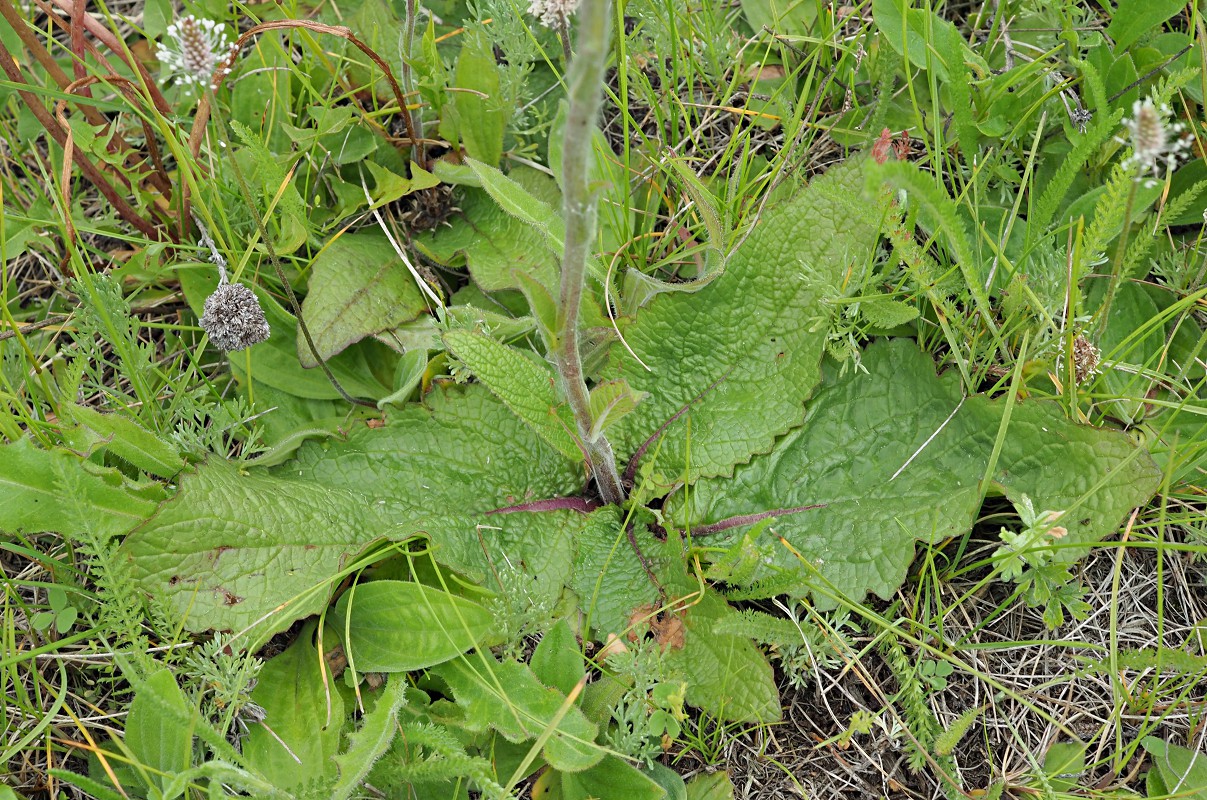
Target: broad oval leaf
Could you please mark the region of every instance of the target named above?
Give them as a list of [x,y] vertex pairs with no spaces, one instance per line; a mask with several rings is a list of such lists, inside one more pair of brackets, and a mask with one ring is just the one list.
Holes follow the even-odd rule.
[[[415,318],[427,308],[413,276],[383,231],[369,229],[343,234],[333,239],[312,262],[308,293],[302,304],[303,314],[319,356],[326,360],[363,338],[390,329]],[[318,363],[299,330],[297,340],[297,351],[300,362],[306,368],[316,367]]]
[[345,719],[343,697],[338,690],[333,676],[322,668],[320,656],[311,640],[313,625],[309,625],[302,636],[281,654],[267,661],[261,670],[251,697],[265,712],[265,725],[251,725],[242,750],[252,767],[278,787],[288,789],[333,776],[337,768],[331,758],[339,752],[341,733]]
[[223,630],[247,632],[249,649],[301,618],[317,612],[326,605],[332,585],[347,559],[373,541],[386,536],[404,537],[420,529],[419,514],[398,502],[369,498],[360,493],[282,479],[260,472],[241,474],[231,465],[215,459],[183,478],[177,495],[165,503],[157,515],[128,535],[121,551],[130,559],[133,576],[145,591],[172,609],[190,631]]
[[360,672],[402,672],[424,668],[442,663],[467,651],[479,643],[491,629],[494,619],[488,610],[469,600],[417,583],[403,581],[379,580],[358,585],[341,596],[336,606],[335,624],[337,634],[342,638],[347,630],[350,663]]
[[[281,467],[277,475],[327,489],[369,494],[379,502],[413,504],[429,511],[424,529],[432,543],[436,559],[493,589],[498,576],[507,571],[523,571],[531,580],[525,586],[532,602],[557,599],[572,568],[575,538],[592,519],[605,515],[614,521],[614,512],[605,508],[589,516],[568,509],[519,514],[526,504],[578,494],[583,481],[582,467],[558,454],[483,386],[444,386],[435,389],[427,396],[427,406],[409,405],[392,415],[389,424],[379,428],[358,427],[345,440],[306,444],[293,463]],[[510,508],[518,513],[487,513]]]

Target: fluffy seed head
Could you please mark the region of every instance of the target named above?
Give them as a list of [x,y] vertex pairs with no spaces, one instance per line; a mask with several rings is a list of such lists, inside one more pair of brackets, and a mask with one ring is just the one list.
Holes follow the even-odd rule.
[[174,22],[168,27],[164,39],[158,46],[157,57],[168,71],[170,77],[181,83],[215,89],[219,78],[229,72],[228,60],[232,53],[232,45],[227,36],[224,28],[212,20],[188,15]]
[[556,29],[562,29],[566,27],[568,18],[574,13],[578,6],[580,0],[529,0],[529,13],[537,17],[545,27]]
[[270,327],[254,293],[247,287],[241,284],[223,283],[206,299],[200,324],[215,345],[225,351],[237,351],[269,339]]

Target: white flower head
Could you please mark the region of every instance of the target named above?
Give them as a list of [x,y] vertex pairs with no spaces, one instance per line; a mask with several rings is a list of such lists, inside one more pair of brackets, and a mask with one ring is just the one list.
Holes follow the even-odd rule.
[[228,38],[224,27],[212,20],[189,15],[178,19],[168,27],[163,41],[158,46],[157,57],[168,70],[170,77],[181,83],[216,89],[219,78],[230,72],[229,62],[233,52],[233,45]]
[[578,6],[580,0],[529,0],[529,13],[537,17],[545,27],[561,30],[567,26],[569,17],[574,13]]
[[1168,124],[1166,119],[1171,112],[1168,106],[1156,106],[1150,98],[1134,102],[1132,119],[1125,119],[1123,123],[1129,134],[1128,144],[1132,147],[1133,152],[1124,163],[1125,168],[1137,168],[1140,174],[1162,178],[1176,167],[1179,156],[1189,147],[1189,143],[1180,136],[1184,127],[1180,123]]

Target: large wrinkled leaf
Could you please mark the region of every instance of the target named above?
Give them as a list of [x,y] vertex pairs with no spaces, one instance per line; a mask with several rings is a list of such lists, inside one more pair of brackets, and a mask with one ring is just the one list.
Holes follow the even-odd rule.
[[781,710],[778,691],[767,659],[748,637],[713,631],[715,623],[732,612],[726,602],[709,589],[684,612],[686,630],[685,644],[682,649],[669,651],[666,657],[669,665],[683,673],[688,681],[687,702],[721,719],[740,722],[772,722],[780,720]]
[[[135,486],[117,471],[85,466],[77,456],[62,450],[45,450],[37,448],[28,438],[0,446],[0,531],[16,532],[20,530],[31,532],[50,530],[68,533],[79,532],[85,522],[101,535],[114,535],[127,531],[154,513],[156,502],[144,488]],[[71,486],[65,485],[64,478],[70,478]],[[159,494],[158,486],[150,487]]]
[[215,459],[183,479],[178,493],[156,516],[129,535],[122,548],[142,589],[175,612],[189,631],[250,629],[249,646],[326,606],[331,582],[348,558],[373,541],[386,535],[403,537],[419,530],[417,515],[399,502],[368,498],[362,493],[285,480],[262,473],[241,474],[230,465]]
[[[980,490],[1006,403],[976,396],[964,400],[958,375],[935,376],[933,362],[910,341],[900,340],[868,348],[862,363],[870,374],[853,371],[840,380],[831,369],[825,386],[812,401],[804,426],[781,439],[774,451],[737,470],[732,480],[702,480],[692,494],[691,521],[695,526],[736,516],[814,504],[824,507],[785,516],[772,523],[766,536],[783,536],[832,585],[856,601],[871,591],[886,599],[901,584],[914,552],[914,540],[935,542],[968,532],[979,510]],[[1025,493],[1038,510],[1069,511],[1058,523],[1068,530],[1062,544],[1088,544],[1113,531],[1131,508],[1146,501],[1157,488],[1160,474],[1147,453],[1138,452],[1125,435],[1071,424],[1055,404],[1023,400],[1015,406],[992,479],[995,487],[1017,503]],[[778,565],[799,569],[802,564],[785,548],[775,548]],[[1078,548],[1055,549],[1059,558],[1074,559]]]
[[306,444],[300,451],[296,461],[282,468],[283,475],[336,488],[393,498],[440,513],[470,515],[534,500],[577,493],[583,480],[581,469],[562,457],[481,385],[461,387],[439,386],[428,395],[426,405],[409,405],[390,417],[389,424],[379,428],[358,427],[346,440]]
[[[416,317],[425,310],[425,304],[413,277],[384,233],[378,230],[366,230],[344,234],[333,240],[314,260],[306,298],[301,307],[319,355],[326,360],[363,338],[397,326]],[[299,331],[297,342],[298,359],[305,368],[316,367],[317,362]]]
[[[462,216],[451,219],[449,226],[439,228],[429,234],[415,236],[415,244],[443,265],[453,263],[458,256],[463,257],[475,282],[486,292],[519,287],[512,270],[525,272],[547,287],[556,287],[559,273],[559,258],[549,247],[545,235],[538,229],[504,211],[485,189],[466,188],[460,203]],[[553,179],[533,169],[519,166],[507,176],[526,192],[553,209],[560,207],[560,194]]]
[[553,449],[480,384],[463,387],[441,387],[429,394],[427,406],[406,406],[381,429],[358,428],[345,440],[306,444],[294,462],[280,469],[280,475],[328,488],[365,493],[381,500],[397,500],[428,510],[433,516],[425,528],[432,542],[437,559],[496,590],[495,576],[520,569],[532,579],[525,589],[535,599],[557,598],[571,571],[575,538],[592,517],[566,510],[537,513],[486,514],[495,509],[579,493],[583,480],[582,469]]
[[495,729],[509,741],[518,742],[536,739],[556,723],[556,727],[545,743],[542,752],[553,768],[568,771],[580,771],[599,762],[605,752],[594,743],[597,729],[575,704],[565,708],[567,697],[556,689],[544,686],[526,664],[510,660],[499,662],[485,655],[481,658],[458,659],[441,666],[436,670],[448,683],[457,702],[465,710],[464,725],[469,730]]
[[264,709],[266,726],[251,725],[242,750],[252,766],[277,786],[288,789],[335,774],[335,764],[330,760],[339,750],[341,729],[344,721],[344,705],[330,672],[326,672],[326,687],[320,656],[308,635],[299,638],[283,653],[267,661],[260,673],[251,699]]
[[[729,261],[726,273],[696,294],[660,294],[621,331],[628,346],[614,344],[604,378],[624,377],[633,389],[650,394],[608,432],[619,455],[628,457],[679,411],[698,398],[688,413],[671,423],[663,436],[658,472],[666,482],[731,473],[733,466],[771,448],[775,437],[799,425],[804,416],[804,403],[820,379],[819,366],[827,324],[815,325],[818,306],[828,287],[836,286],[846,268],[869,260],[878,235],[879,210],[860,201],[864,180],[861,162],[840,165],[812,183],[796,200],[770,212]],[[629,354],[629,347],[649,367],[648,371]],[[690,415],[690,450],[685,428]]]
[[581,451],[572,434],[574,422],[568,407],[560,398],[554,373],[548,365],[539,363],[522,352],[475,331],[455,330],[444,334],[444,341],[454,355],[460,360],[505,404],[540,436],[567,458],[581,460]]
[[[576,551],[572,586],[591,629],[597,632],[597,638],[603,642],[609,633],[621,635],[628,631],[632,611],[640,605],[656,602],[657,592],[632,547],[622,526],[597,513],[600,524],[587,525],[576,538]],[[656,571],[661,565],[660,556],[664,550],[642,525],[637,527],[636,537],[642,552]]]

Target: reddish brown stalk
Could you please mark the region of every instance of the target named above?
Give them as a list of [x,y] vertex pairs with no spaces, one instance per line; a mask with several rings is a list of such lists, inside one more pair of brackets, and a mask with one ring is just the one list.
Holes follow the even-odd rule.
[[702,399],[729,376],[735,367],[732,367],[679,409],[668,419],[663,423],[639,446],[630,459],[623,476],[624,483],[629,486],[633,484],[638,466],[641,459],[650,447],[665,431],[668,427],[685,413],[693,405]]
[[584,514],[588,514],[602,506],[598,503],[583,497],[561,497],[541,500],[494,509],[485,513],[489,515],[528,512],[539,512],[559,510],[570,510]]
[[[147,176],[147,180],[158,190],[160,196],[154,198],[156,205],[163,211],[167,211],[172,192],[172,183],[161,158],[158,146],[155,142],[155,132],[146,119],[139,118],[147,144],[148,153],[144,156],[123,140],[118,139],[121,145],[115,144],[109,148],[110,152],[127,152],[126,165],[129,169],[137,166],[138,160],[144,160],[149,157],[155,170]],[[81,90],[98,82],[104,82],[110,84],[124,95],[135,105],[144,99],[136,83],[120,76],[109,75],[105,76],[89,76],[64,87],[65,92],[83,94]],[[64,113],[66,101],[58,100],[55,107],[55,115],[65,130],[69,127]],[[119,176],[128,187],[129,183],[124,176]]]
[[[123,42],[99,20],[91,14],[83,14],[80,20],[87,31],[130,67],[138,72],[146,86],[155,107],[163,115],[170,116],[173,111],[157,85],[141,62],[131,56]],[[73,13],[75,0],[50,0],[54,5],[69,15]]]
[[[118,193],[101,172],[86,156],[80,155],[73,159],[86,178],[95,185],[102,195],[113,207],[122,218],[150,239],[157,241],[165,241],[165,234],[143,217]],[[67,132],[42,104],[40,97],[27,89],[18,89],[18,93],[39,122],[61,147],[67,148]],[[27,85],[14,57],[0,41],[0,67],[11,82],[23,86]],[[69,209],[65,209],[64,214],[69,213]]]
[[[409,139],[413,146],[420,139],[411,124],[404,95],[388,63],[376,52],[361,41],[346,26],[333,26],[306,20],[276,20],[258,24],[241,35],[233,46],[231,54],[223,65],[228,66],[249,41],[264,32],[283,29],[304,29],[316,33],[328,34],[344,38],[368,56],[384,73],[401,111],[406,119]],[[198,106],[189,142],[191,151],[195,157],[199,154],[201,139],[210,115],[209,96],[203,96]],[[225,73],[220,70],[216,79],[216,89],[225,79]],[[61,3],[66,0],[54,0]]]
[[[118,70],[102,51],[97,48],[93,40],[89,38],[84,38],[83,43],[85,52],[93,57],[101,69],[111,74],[117,74]],[[72,32],[71,24],[66,20],[45,0],[34,0],[35,5],[46,15],[48,19],[62,31],[70,36]]]
[[[46,49],[33,31],[9,0],[0,0],[0,13],[20,39],[24,46],[60,89],[65,89],[72,81]],[[82,105],[82,111],[90,124],[97,126],[104,125],[107,121],[100,111],[89,105]],[[64,25],[63,21],[56,15],[51,15],[57,24]]]
[[695,537],[710,535],[737,527],[748,525],[770,518],[774,518],[791,515],[825,507],[826,503],[809,505],[774,510],[732,517],[705,525],[693,526],[690,531],[691,535]]
[[[74,56],[73,63],[73,71],[76,82],[82,81],[86,77],[83,20],[87,16],[86,7],[87,0],[74,0],[71,15],[70,30],[72,50]],[[80,94],[91,99],[91,91],[86,86]]]
[[[61,68],[42,43],[35,32],[20,15],[9,0],[0,0],[0,14],[12,27],[24,46],[63,92],[77,92],[79,81],[73,81]],[[146,179],[166,199],[170,199],[172,192],[172,182],[163,166],[155,140],[155,134],[146,120],[140,119],[151,160],[157,170]],[[88,85],[100,80],[114,84],[135,105],[142,105],[146,99],[139,85],[125,78],[111,74],[103,77],[90,76],[82,79]],[[131,157],[145,157],[140,151],[123,138],[114,136],[106,140],[107,151],[116,154],[126,153],[127,165],[131,164]],[[109,125],[110,121],[92,104],[84,102],[77,106],[90,125],[101,128]],[[70,33],[72,28],[50,7],[42,3],[40,7],[59,28]],[[85,49],[104,67],[112,70],[112,66],[88,39],[82,39]]]

